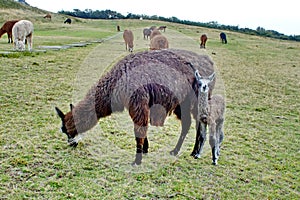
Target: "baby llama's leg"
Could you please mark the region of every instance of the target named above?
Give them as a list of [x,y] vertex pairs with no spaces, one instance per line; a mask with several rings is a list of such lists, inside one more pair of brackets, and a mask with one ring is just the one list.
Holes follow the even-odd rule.
[[203,148],[206,140],[207,128],[207,123],[205,123],[201,121],[197,120],[196,123],[196,128],[197,132],[196,135],[196,139],[195,143],[194,148],[191,155],[192,156],[196,159],[200,158],[201,156],[202,151],[203,153]]
[[217,135],[216,128],[216,123],[214,122],[209,125],[210,129],[209,130],[210,134],[209,141],[211,147],[212,153],[212,164],[217,165],[218,156],[219,146],[219,136]]
[[220,155],[220,148],[224,138],[224,133],[223,128],[224,120],[222,119],[223,120],[219,121],[216,128],[217,134],[219,137],[219,148],[217,154],[219,157]]

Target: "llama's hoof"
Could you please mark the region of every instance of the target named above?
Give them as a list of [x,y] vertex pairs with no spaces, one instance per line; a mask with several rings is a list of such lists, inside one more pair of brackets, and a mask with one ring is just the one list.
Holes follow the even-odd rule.
[[133,168],[135,166],[141,165],[142,162],[140,161],[136,161],[132,162],[132,164]]
[[143,154],[146,155],[148,154],[148,150],[143,150]]
[[195,152],[191,153],[191,156],[195,159],[197,159],[201,157],[202,156],[198,153],[193,153]]
[[180,151],[178,151],[174,149],[175,150],[170,151],[170,155],[175,156],[177,156],[179,152]]
[[135,161],[131,164],[134,165],[141,165],[142,161],[142,153],[137,153],[136,156]]
[[214,166],[218,165],[217,159],[216,161],[214,161],[213,160],[212,165],[216,165]]
[[77,142],[68,143],[70,144],[68,145],[75,148],[76,146],[77,148],[78,143]]

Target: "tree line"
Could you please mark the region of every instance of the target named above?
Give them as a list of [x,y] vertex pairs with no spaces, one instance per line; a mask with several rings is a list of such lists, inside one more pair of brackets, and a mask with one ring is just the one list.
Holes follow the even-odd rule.
[[210,28],[216,29],[233,31],[247,34],[267,37],[279,39],[286,40],[300,41],[300,35],[286,35],[278,32],[274,30],[266,30],[262,27],[259,27],[255,30],[248,28],[239,28],[238,26],[226,25],[222,25],[215,21],[209,22],[197,22],[186,20],[181,20],[175,17],[168,18],[155,15],[151,16],[145,15],[140,15],[129,13],[125,16],[115,11],[109,10],[103,10],[99,11],[99,10],[94,11],[90,9],[86,9],[82,11],[78,9],[74,9],[73,11],[59,11],[58,13],[76,17],[88,19],[141,19],[157,20],[169,22],[182,24]]

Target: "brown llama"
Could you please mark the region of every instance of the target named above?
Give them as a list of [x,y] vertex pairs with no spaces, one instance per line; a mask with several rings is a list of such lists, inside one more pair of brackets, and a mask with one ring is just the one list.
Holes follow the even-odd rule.
[[49,12],[48,14],[47,14],[42,18],[49,19],[51,21],[52,16],[51,15]]
[[[150,124],[157,126],[162,126],[167,115],[174,113],[181,122],[182,126],[182,130],[176,146],[170,153],[173,155],[177,155],[188,132],[191,124],[191,113],[196,120],[196,124],[200,123],[197,119],[197,92],[196,79],[194,74],[195,68],[202,74],[208,75],[214,73],[214,68],[213,63],[208,56],[203,55],[199,55],[193,52],[183,50],[167,49],[168,50],[148,51],[128,55],[121,60],[91,88],[84,99],[75,106],[70,105],[71,111],[65,114],[58,108],[55,108],[58,115],[62,121],[62,131],[68,136],[68,142],[70,146],[76,147],[81,134],[91,129],[97,124],[99,119],[110,115],[114,112],[122,112],[126,107],[134,124],[134,132],[136,139],[136,154],[134,164],[139,165],[142,161],[142,154],[148,152],[149,143],[147,137],[147,132],[150,116]],[[210,85],[210,95],[214,86],[214,81]]]
[[150,42],[150,50],[156,50],[165,49],[169,48],[169,44],[167,38],[165,36],[161,35],[157,35],[151,39]]
[[156,29],[152,31],[150,35],[150,40],[156,36],[157,35],[161,35],[161,32],[158,30]]
[[165,33],[165,31],[167,27],[168,26],[161,26],[157,29],[161,31],[163,30]]
[[134,47],[133,43],[134,39],[133,32],[130,30],[124,30],[123,37],[123,38],[125,42],[126,50],[129,50],[131,53],[133,50],[133,45]]
[[15,23],[19,21],[20,20],[13,20],[9,21],[6,21],[3,25],[0,30],[0,38],[1,38],[3,34],[7,33],[8,39],[8,43],[13,43],[12,34],[12,29]]
[[206,48],[206,43],[207,39],[208,39],[206,34],[202,34],[204,35],[201,35],[200,40],[201,41],[200,48]]

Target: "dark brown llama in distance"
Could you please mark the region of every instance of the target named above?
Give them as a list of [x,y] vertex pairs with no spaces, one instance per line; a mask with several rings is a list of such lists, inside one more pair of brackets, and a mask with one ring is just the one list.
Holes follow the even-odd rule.
[[[181,120],[182,128],[181,135],[176,146],[170,153],[177,156],[191,124],[191,113],[196,120],[196,124],[201,123],[197,119],[197,97],[198,89],[194,73],[197,69],[203,76],[212,74],[214,71],[213,63],[208,56],[198,54],[188,51],[182,50],[169,49],[163,50],[141,52],[134,54],[130,54],[121,60],[91,88],[84,99],[75,106],[70,105],[71,111],[65,114],[56,106],[56,111],[62,121],[62,126],[61,130],[67,134],[69,145],[76,147],[81,134],[91,129],[97,124],[99,119],[110,115],[114,112],[122,112],[126,107],[134,124],[134,132],[136,139],[136,156],[133,164],[141,164],[142,160],[142,154],[148,152],[149,143],[147,137],[147,131],[149,123],[155,126],[162,126],[167,115],[173,113]],[[209,94],[210,96],[215,82],[211,82]],[[203,131],[199,125],[197,132]]]
[[160,26],[158,29],[158,30],[162,31],[166,32],[165,31],[167,27],[168,26]]
[[51,21],[52,16],[51,15],[49,12],[48,14],[47,14],[42,18],[49,19]]
[[202,34],[204,35],[201,35],[200,39],[201,45],[200,43],[200,48],[206,48],[206,43],[207,39],[208,39],[206,34]]
[[9,21],[6,21],[3,25],[0,30],[0,38],[1,38],[3,34],[7,33],[8,37],[8,43],[13,43],[12,34],[12,29],[15,23],[19,21],[20,20],[13,20]]

